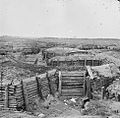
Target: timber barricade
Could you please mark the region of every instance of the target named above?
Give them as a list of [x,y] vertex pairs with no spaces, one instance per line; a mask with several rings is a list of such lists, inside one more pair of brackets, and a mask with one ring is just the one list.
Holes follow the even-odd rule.
[[56,88],[52,86],[56,85],[55,84],[55,81],[58,76],[57,70],[55,69],[51,70],[49,70],[49,71],[43,74],[34,76],[34,77],[27,78],[22,80],[17,83],[4,85],[0,87],[0,109],[5,108],[22,108],[26,110],[29,109],[26,107],[28,107],[30,100],[34,99],[32,98],[36,98],[40,97],[42,99],[46,98],[48,94],[55,94],[53,93],[57,90],[53,90]]
[[59,80],[60,78],[59,83],[59,94],[60,92],[62,96],[67,97],[79,96],[80,97],[85,96],[85,90],[86,92],[85,87],[85,70],[83,71],[74,71],[68,72],[70,71],[66,72],[66,71],[59,72]]

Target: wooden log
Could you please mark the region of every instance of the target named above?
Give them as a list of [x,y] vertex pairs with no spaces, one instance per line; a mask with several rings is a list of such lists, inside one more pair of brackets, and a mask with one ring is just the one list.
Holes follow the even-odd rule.
[[26,88],[37,87],[37,83],[35,84],[29,84],[25,85],[28,87]]
[[70,80],[72,79],[68,80],[70,79],[66,79],[61,81],[65,83],[65,82],[68,83],[66,82],[73,83],[82,83],[83,85],[84,80]]
[[28,82],[24,81],[28,84],[26,85],[37,84],[35,80],[37,80],[35,79],[33,80],[29,80]]
[[83,86],[83,83],[79,83],[75,82],[76,83],[68,82],[62,82],[62,86]]
[[49,88],[46,88],[41,90],[43,94],[44,91],[49,91],[50,94]]
[[26,86],[23,82],[22,80],[21,82],[22,88],[21,86],[23,98],[24,103],[24,107],[27,111],[28,108],[27,106],[28,104],[27,95]]
[[80,93],[83,92],[83,89],[77,89],[79,88],[75,89],[62,89],[62,94],[63,92],[70,93],[78,93],[76,92]]
[[84,77],[84,73],[65,73],[63,74],[62,72],[62,76],[64,77],[68,76],[66,77]]
[[30,87],[26,86],[27,91],[29,91],[37,89],[37,86],[33,86],[32,88],[32,86]]
[[30,95],[38,92],[37,91],[37,90],[33,91],[28,92],[28,95]]
[[5,88],[5,106],[3,107],[8,108],[9,104],[8,98],[9,100],[8,95],[9,97],[8,88],[8,84]]
[[62,92],[62,96],[83,96],[83,95],[82,91],[80,94],[80,92],[74,93],[67,93],[69,92],[66,93]]
[[16,93],[16,97],[20,97],[18,96],[23,97],[23,93],[21,91],[20,93]]
[[62,81],[61,83],[62,79],[61,81],[62,77],[61,79],[62,75],[60,70],[58,73],[59,73],[58,77],[59,75],[59,83],[58,81],[59,85],[59,89],[58,87],[59,93],[60,95],[61,93],[61,87]]
[[16,94],[22,93],[22,89],[18,89],[20,90],[16,89]]
[[62,89],[72,89],[83,88],[83,85],[82,87],[76,86],[62,86]]
[[37,87],[38,96],[42,99],[44,99],[42,94],[42,90],[41,92],[42,87],[40,83],[39,84],[39,79],[40,78],[36,77]]
[[87,95],[86,94],[86,81],[85,77],[86,78],[84,73],[84,77],[83,86],[83,96]]
[[50,92],[50,94],[54,95],[53,91],[52,90],[50,78],[49,79],[48,74],[47,72],[46,77],[48,81],[48,84]]
[[47,84],[42,84],[41,82],[41,87],[42,89],[47,87],[48,89],[49,87],[49,85]]
[[19,102],[21,101],[24,102],[23,99],[24,98],[16,98],[16,101]]
[[85,80],[84,79],[84,75],[83,77],[79,76],[81,77],[77,76],[65,76],[61,79],[64,80],[71,80],[76,81],[74,80],[79,81]]
[[10,96],[9,94],[9,100],[16,98],[14,97],[16,96]]
[[33,93],[28,95],[28,99],[29,99],[33,96],[34,98],[34,96],[38,96],[38,93],[36,92]]
[[48,84],[48,80],[44,81],[42,81],[41,84]]
[[89,77],[86,78],[87,86],[87,92],[86,93],[87,97],[91,99],[91,89]]

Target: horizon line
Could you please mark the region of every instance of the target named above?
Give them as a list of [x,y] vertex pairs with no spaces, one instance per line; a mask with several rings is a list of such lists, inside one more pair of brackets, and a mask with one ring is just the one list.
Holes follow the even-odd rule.
[[29,36],[19,36],[13,35],[15,36],[11,35],[0,35],[0,39],[2,37],[7,37],[20,38],[32,38],[30,39],[35,38],[35,39],[40,38],[47,38],[52,39],[50,38],[58,39],[62,38],[60,39],[86,39],[84,40],[91,39],[101,39],[114,40],[120,40],[120,38],[112,37],[66,37],[52,36],[35,36],[37,37]]

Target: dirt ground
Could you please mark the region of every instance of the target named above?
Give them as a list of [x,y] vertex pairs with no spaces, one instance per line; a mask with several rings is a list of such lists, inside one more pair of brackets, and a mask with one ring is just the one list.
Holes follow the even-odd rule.
[[[99,100],[93,101],[93,100],[88,104],[85,112],[87,112],[84,115],[80,107],[76,106],[75,107],[76,103],[69,102],[69,103],[62,101],[61,101],[58,99],[54,99],[53,97],[49,97],[49,99],[41,103],[37,103],[38,106],[34,109],[30,109],[32,110],[28,112],[12,111],[5,111],[7,110],[0,111],[0,118],[120,118],[120,103],[115,101],[105,100]],[[95,115],[95,109],[97,113]],[[106,115],[105,114],[109,114],[108,116]],[[94,113],[94,115],[91,114]],[[100,114],[101,112],[101,116]],[[104,115],[103,114],[104,112]]]

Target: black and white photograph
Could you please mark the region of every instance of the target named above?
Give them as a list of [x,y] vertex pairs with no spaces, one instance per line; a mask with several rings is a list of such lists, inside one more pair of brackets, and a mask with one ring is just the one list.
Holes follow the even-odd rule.
[[0,118],[120,118],[120,0],[0,0]]

